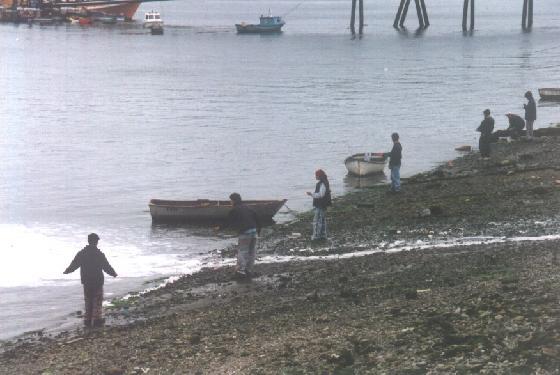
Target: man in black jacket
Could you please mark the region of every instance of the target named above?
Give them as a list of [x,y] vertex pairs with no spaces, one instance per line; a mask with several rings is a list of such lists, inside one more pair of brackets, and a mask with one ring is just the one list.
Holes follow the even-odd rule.
[[482,157],[487,159],[490,155],[490,145],[492,141],[492,134],[494,127],[494,120],[490,114],[491,113],[489,109],[483,110],[484,119],[481,123],[477,129],[477,131],[481,133],[479,140],[479,149]]
[[402,147],[399,141],[399,134],[394,132],[391,136],[393,143],[392,150],[388,153],[384,153],[384,157],[390,157],[389,166],[390,171],[391,169],[391,187],[390,192],[396,193],[400,192],[401,187],[400,180],[400,171],[402,156]]
[[72,262],[63,273],[68,274],[80,268],[81,282],[83,285],[85,305],[84,324],[87,327],[103,325],[102,310],[104,277],[103,271],[112,276],[117,278],[117,274],[111,266],[102,252],[97,247],[99,236],[94,233],[88,234],[88,245],[78,252]]
[[511,132],[510,133],[511,137],[515,139],[519,137],[521,134],[525,126],[525,121],[518,115],[510,113],[507,113],[505,116],[507,117],[509,122],[509,126],[507,130]]
[[528,100],[528,104],[524,104],[525,113],[525,117],[527,129],[527,136],[530,140],[533,136],[533,126],[536,119],[536,103],[534,99],[531,91],[527,91],[524,96]]
[[256,255],[257,234],[260,234],[261,225],[258,217],[254,210],[243,204],[240,194],[236,193],[232,193],[230,197],[233,207],[228,216],[228,225],[238,231],[237,276],[241,278],[250,278]]

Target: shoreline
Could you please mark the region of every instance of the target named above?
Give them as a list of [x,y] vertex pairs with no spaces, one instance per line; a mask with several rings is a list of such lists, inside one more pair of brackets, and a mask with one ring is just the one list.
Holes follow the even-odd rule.
[[[419,241],[430,242],[481,236],[504,238],[542,236],[558,233],[560,198],[560,148],[555,137],[542,137],[534,140],[495,145],[490,161],[479,160],[478,154],[468,154],[408,179],[400,196],[386,195],[383,187],[372,187],[337,198],[328,214],[331,240],[321,245],[309,244],[310,213],[301,213],[293,222],[277,225],[260,246],[259,255],[332,256],[337,260],[256,264],[259,277],[250,285],[231,282],[232,267],[203,270],[136,298],[132,302],[107,311],[107,316],[118,325],[87,332],[63,333],[56,337],[40,337],[32,342],[14,342],[3,349],[0,373],[21,372],[86,373],[96,367],[103,373],[138,373],[147,367],[158,373],[178,371],[220,373],[232,367],[242,372],[276,373],[282,369],[296,373],[323,371],[402,371],[482,371],[551,369],[558,344],[552,311],[558,303],[556,250],[558,238],[539,242],[456,244],[443,249],[428,245],[426,249],[411,248],[398,253],[390,253],[390,244]],[[523,328],[514,344],[500,343],[516,331],[497,340],[480,338],[482,332],[499,332],[495,323],[509,322]],[[548,297],[538,303],[553,321],[542,323],[543,313],[528,315],[530,298],[526,284],[543,291]],[[343,257],[358,250],[378,248],[385,250],[360,257]],[[533,342],[535,329],[550,323],[552,328],[539,334],[539,342]],[[548,285],[538,285],[534,271],[538,268]],[[258,329],[274,331],[275,335],[264,341]],[[519,349],[522,342],[524,346],[516,361],[508,353]],[[405,353],[424,348],[414,361]],[[492,357],[483,354],[497,349],[504,355]],[[418,313],[415,321],[406,310],[411,307]],[[450,312],[445,302],[451,300],[456,308]],[[344,311],[353,318],[350,323],[338,311]],[[488,296],[508,292],[497,301]],[[435,343],[425,348],[427,337]],[[132,351],[142,352],[142,357],[131,355]]]

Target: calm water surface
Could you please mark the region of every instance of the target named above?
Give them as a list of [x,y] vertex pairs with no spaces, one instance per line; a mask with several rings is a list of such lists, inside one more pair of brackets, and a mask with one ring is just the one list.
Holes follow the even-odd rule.
[[[423,34],[415,33],[417,19],[412,6],[408,19],[409,32],[397,32],[391,27],[398,2],[366,1],[366,36],[361,40],[351,40],[348,33],[349,1],[292,1],[210,1],[200,2],[175,1],[141,6],[136,19],[152,8],[160,11],[166,23],[165,36],[150,37],[139,23],[109,27],[36,27],[0,25],[0,185],[0,339],[63,321],[73,311],[82,309],[78,273],[66,277],[61,274],[92,230],[101,235],[100,245],[121,277],[107,283],[108,298],[141,287],[145,279],[192,271],[208,260],[208,252],[233,242],[208,230],[176,229],[152,227],[147,204],[152,197],[175,199],[224,198],[236,190],[247,198],[287,198],[289,208],[299,211],[311,208],[305,192],[314,186],[313,171],[320,166],[328,172],[335,195],[353,189],[357,181],[345,177],[344,157],[357,152],[390,150],[390,133],[399,131],[404,149],[403,175],[408,176],[456,156],[454,146],[476,143],[481,111],[488,107],[494,112],[498,128],[506,128],[505,112],[523,113],[523,92],[546,86],[560,86],[560,4],[553,0],[539,1],[535,9],[535,26],[532,33],[521,33],[521,1],[510,1],[490,0],[477,8],[477,31],[471,37],[461,34],[461,4],[435,0],[427,4],[432,26]],[[268,36],[235,34],[234,22],[254,22],[270,8],[274,14],[287,14],[284,34]],[[559,107],[540,105],[537,127],[560,121]],[[280,221],[291,218],[285,211],[277,216]]]

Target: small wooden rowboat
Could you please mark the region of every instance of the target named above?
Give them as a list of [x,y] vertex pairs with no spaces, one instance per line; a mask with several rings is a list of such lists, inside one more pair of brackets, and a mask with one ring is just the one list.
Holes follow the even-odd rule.
[[538,90],[540,96],[542,100],[560,100],[560,88],[539,88]]
[[[191,201],[178,201],[170,200],[152,199],[149,204],[150,211],[153,222],[175,222],[198,223],[215,223],[225,221],[232,207],[230,200],[226,201],[208,200],[204,199]],[[271,222],[272,218],[285,203],[287,199],[281,200],[248,200],[242,202],[254,210],[259,218],[263,222]]]
[[386,163],[386,159],[380,153],[372,154],[358,153],[346,158],[345,165],[349,173],[356,176],[365,176],[377,173],[382,173],[384,169]]

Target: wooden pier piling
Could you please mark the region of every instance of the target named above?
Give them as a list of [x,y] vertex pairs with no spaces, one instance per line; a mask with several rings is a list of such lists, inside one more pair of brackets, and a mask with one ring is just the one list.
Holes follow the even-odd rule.
[[462,27],[463,31],[467,31],[467,24],[469,5],[469,1],[470,3],[470,27],[469,27],[471,31],[474,30],[475,20],[475,0],[464,0],[463,9],[463,18]]
[[[406,19],[411,0],[401,0],[393,25],[394,28],[404,27],[404,23]],[[415,0],[415,3],[419,24],[420,29],[423,29],[429,26],[429,21],[426,8],[425,1],[423,0]]]
[[529,30],[532,28],[533,22],[533,0],[524,0],[523,4],[522,19],[522,26],[523,30]]
[[[356,4],[357,0],[352,0],[351,17],[350,24],[350,28],[352,36],[355,36],[355,28]],[[359,35],[361,36],[363,33],[364,20],[363,9],[363,0],[358,0],[359,4]]]

